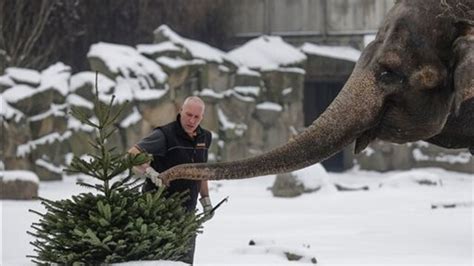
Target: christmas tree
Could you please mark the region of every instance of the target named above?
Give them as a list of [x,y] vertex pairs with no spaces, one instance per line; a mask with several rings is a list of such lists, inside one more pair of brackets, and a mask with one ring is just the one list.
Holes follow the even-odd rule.
[[123,108],[114,114],[112,108],[114,96],[108,105],[98,100],[98,92],[96,88],[95,109],[96,122],[83,113],[73,109],[72,114],[82,122],[96,129],[97,135],[90,143],[94,153],[89,155],[91,159],[82,159],[75,156],[66,171],[85,174],[98,180],[96,185],[79,180],[78,185],[93,189],[95,193],[82,193],[63,200],[54,201],[43,198],[39,198],[47,213],[30,210],[40,216],[39,222],[33,223],[29,234],[36,238],[31,243],[35,248],[36,255],[29,256],[34,263],[41,264],[57,263],[70,265],[75,264],[96,264],[143,260],[176,260],[188,251],[188,241],[201,229],[201,221],[195,213],[186,212],[182,205],[188,195],[180,194],[164,197],[165,188],[159,188],[157,192],[144,194],[139,191],[140,182],[133,176],[132,167],[148,162],[151,158],[148,154],[131,155],[124,152],[120,153],[113,147],[107,147],[107,139],[115,130],[114,123]]

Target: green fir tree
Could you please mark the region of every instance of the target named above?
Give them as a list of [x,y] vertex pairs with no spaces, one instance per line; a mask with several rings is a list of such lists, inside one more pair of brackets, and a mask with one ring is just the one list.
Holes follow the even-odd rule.
[[47,213],[30,210],[40,216],[39,222],[31,224],[32,232],[27,232],[36,238],[32,243],[36,255],[29,256],[35,264],[47,264],[53,263],[71,265],[96,264],[143,260],[176,260],[188,251],[188,242],[201,228],[200,216],[185,211],[182,205],[188,195],[178,194],[164,198],[165,188],[160,188],[157,192],[142,194],[139,190],[140,182],[132,174],[132,167],[150,161],[150,156],[145,154],[133,155],[116,152],[116,147],[107,147],[107,139],[115,130],[114,123],[123,108],[116,113],[112,113],[113,96],[109,106],[98,100],[98,93],[96,87],[95,112],[98,121],[94,122],[78,110],[73,110],[72,114],[82,122],[95,128],[98,135],[90,143],[94,152],[89,159],[81,159],[75,155],[67,171],[88,175],[98,180],[98,184],[92,184],[81,181],[77,184],[93,189],[95,193],[82,193],[67,199],[54,201],[43,198],[39,198]]

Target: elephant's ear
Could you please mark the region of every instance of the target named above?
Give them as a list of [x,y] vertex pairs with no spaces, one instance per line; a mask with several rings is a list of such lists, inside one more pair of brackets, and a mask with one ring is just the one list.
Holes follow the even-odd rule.
[[454,71],[455,103],[455,111],[457,115],[460,106],[463,101],[472,97],[474,97],[474,22],[470,21],[464,21],[456,23],[457,28],[460,35],[453,44],[454,58]]

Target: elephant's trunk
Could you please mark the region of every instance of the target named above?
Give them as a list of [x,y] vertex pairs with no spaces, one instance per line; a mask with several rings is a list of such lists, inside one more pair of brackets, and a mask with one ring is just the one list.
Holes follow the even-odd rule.
[[162,173],[161,177],[166,181],[183,178],[188,179],[207,179],[211,180],[232,179],[240,179],[292,171],[317,163],[329,157],[342,149],[375,125],[381,112],[383,101],[375,87],[373,75],[362,75],[355,70],[349,80],[336,98],[323,114],[308,128],[300,134],[296,136],[286,144],[270,151],[250,158],[229,162],[178,165]]

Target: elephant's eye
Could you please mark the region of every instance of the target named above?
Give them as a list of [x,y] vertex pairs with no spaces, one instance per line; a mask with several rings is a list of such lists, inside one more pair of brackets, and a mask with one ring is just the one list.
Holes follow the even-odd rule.
[[401,84],[404,82],[404,78],[403,75],[400,74],[390,70],[385,70],[380,73],[379,78],[380,81],[385,84]]

